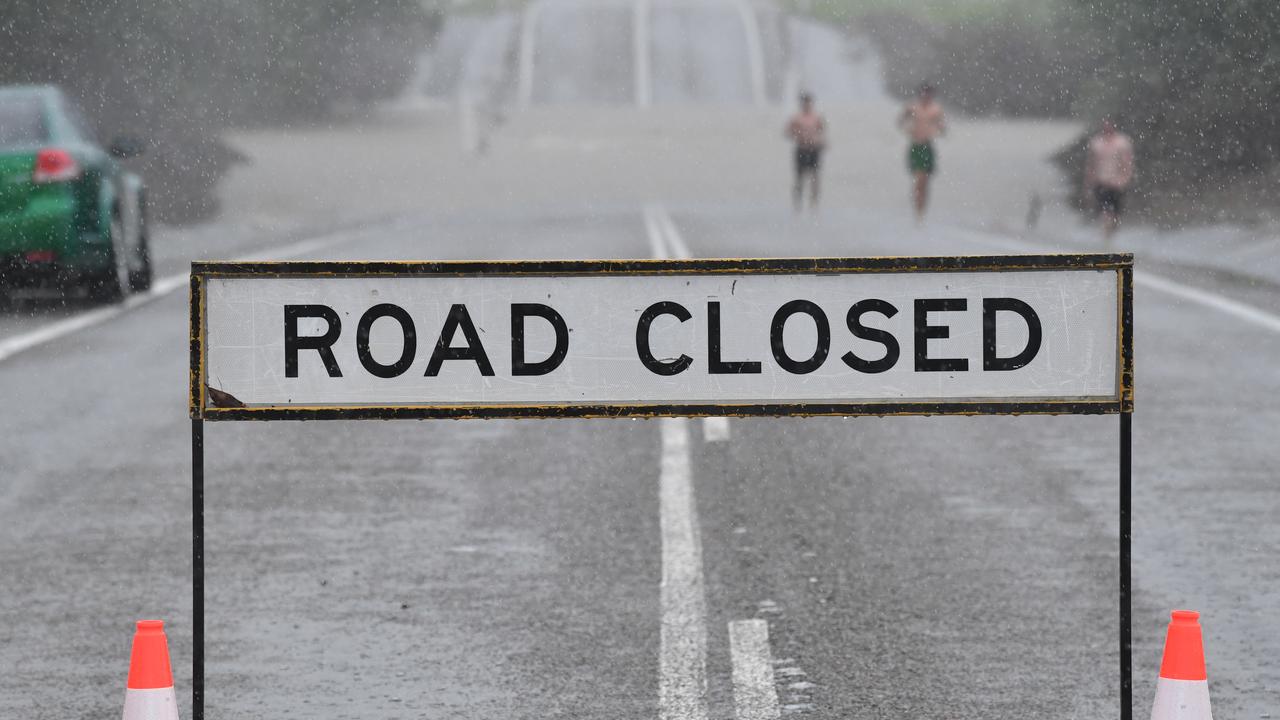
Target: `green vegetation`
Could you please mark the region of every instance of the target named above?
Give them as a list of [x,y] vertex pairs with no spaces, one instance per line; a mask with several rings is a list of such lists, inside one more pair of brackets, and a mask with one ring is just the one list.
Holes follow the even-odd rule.
[[901,98],[910,95],[923,80],[938,85],[952,106],[968,113],[1031,116],[1060,116],[1071,112],[1075,87],[1069,76],[1073,68],[1053,38],[1058,0],[922,0],[905,4],[899,0],[788,0],[791,7],[838,24],[852,32],[866,32],[875,43],[885,61],[887,90]]
[[1140,152],[1142,179],[1148,189],[1180,189],[1210,191],[1242,180],[1254,181],[1280,164],[1280,60],[1280,4],[1270,0],[1132,0],[1122,3],[1061,0],[1074,24],[1070,29],[1080,46],[1090,50],[1093,71],[1081,85],[1077,110],[1090,119],[1110,114],[1135,137]]
[[[974,114],[1081,117],[1091,124],[1109,115],[1134,137],[1141,163],[1137,199],[1163,214],[1199,214],[1196,204],[1220,204],[1216,195],[1240,197],[1243,190],[1263,199],[1280,169],[1280,53],[1280,3],[1270,0],[921,0],[789,0],[792,7],[872,36],[886,62],[886,88],[902,97],[924,80],[934,82],[952,106]],[[1059,156],[1065,169],[1078,172],[1084,140]]]

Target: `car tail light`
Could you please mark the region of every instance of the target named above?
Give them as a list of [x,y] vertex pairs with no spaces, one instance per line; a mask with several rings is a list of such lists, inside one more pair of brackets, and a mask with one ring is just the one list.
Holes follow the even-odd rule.
[[45,183],[65,181],[77,178],[80,174],[80,167],[68,150],[56,148],[41,149],[37,154],[33,176],[33,183]]
[[25,260],[30,263],[50,263],[56,261],[56,253],[52,250],[33,250],[25,253]]

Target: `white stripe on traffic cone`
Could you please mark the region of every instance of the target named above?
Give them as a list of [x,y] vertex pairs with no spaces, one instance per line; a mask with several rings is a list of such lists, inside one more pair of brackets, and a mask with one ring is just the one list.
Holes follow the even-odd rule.
[[1193,611],[1174,611],[1167,633],[1165,647],[1151,720],[1212,720],[1201,630],[1198,620],[1199,614]]
[[161,620],[143,620],[137,622],[137,629],[133,641],[123,714],[123,720],[178,720],[177,705],[166,638]]

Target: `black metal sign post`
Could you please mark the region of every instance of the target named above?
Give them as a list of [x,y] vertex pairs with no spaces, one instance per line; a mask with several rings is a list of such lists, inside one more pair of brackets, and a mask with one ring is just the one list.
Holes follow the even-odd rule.
[[1119,608],[1121,720],[1132,720],[1132,625],[1131,552],[1131,499],[1132,415],[1134,408],[1133,303],[1133,269],[1131,256],[1130,263],[1119,271],[1120,309],[1119,326],[1121,334],[1120,351],[1120,379],[1121,397],[1119,439]]
[[196,720],[203,720],[204,663],[204,580],[203,535],[203,419],[193,418],[191,422],[192,474],[192,506],[193,640],[192,714]]
[[1131,440],[1132,410],[1120,413],[1119,482],[1119,588],[1121,720],[1132,720],[1132,637],[1131,565]]
[[[1132,417],[1134,402],[1132,278],[1132,254],[1083,254],[1075,255],[769,259],[759,260],[698,259],[694,260],[380,263],[322,262],[260,263],[193,263],[190,286],[190,401],[192,468],[192,719],[204,720],[204,609],[204,420],[411,419],[456,418],[553,418],[951,415],[1012,414],[1119,414],[1119,618],[1120,720],[1132,720],[1131,489]],[[233,400],[219,404],[217,391],[207,386],[205,280],[218,277],[465,276],[653,275],[703,273],[763,274],[890,273],[1068,269],[1116,271],[1119,302],[1117,325],[1118,370],[1115,397],[1107,399],[1004,400],[980,402],[956,401],[694,404],[437,405],[279,408],[249,408]]]

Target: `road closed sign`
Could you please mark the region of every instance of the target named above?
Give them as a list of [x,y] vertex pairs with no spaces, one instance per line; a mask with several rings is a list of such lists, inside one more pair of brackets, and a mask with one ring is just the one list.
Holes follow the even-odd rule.
[[1123,412],[1132,407],[1131,255],[1087,255],[823,259],[385,263],[194,263],[191,276],[192,417],[211,419],[311,419],[373,417],[631,417],[669,415],[841,415]]

